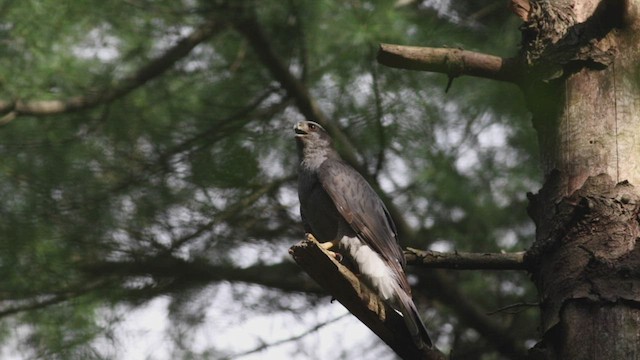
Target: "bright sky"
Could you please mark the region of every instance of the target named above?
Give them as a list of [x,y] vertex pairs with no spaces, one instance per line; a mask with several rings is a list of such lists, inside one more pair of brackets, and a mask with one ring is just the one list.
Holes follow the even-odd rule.
[[[207,346],[225,350],[232,359],[247,360],[272,359],[331,359],[338,358],[343,350],[350,347],[357,349],[372,349],[368,355],[357,354],[357,359],[394,359],[394,354],[383,345],[373,349],[371,344],[382,343],[371,332],[354,317],[338,302],[324,304],[318,307],[317,311],[296,315],[284,312],[252,316],[247,316],[248,312],[240,307],[231,305],[229,310],[225,304],[233,304],[233,293],[228,285],[222,285],[214,302],[208,309],[202,326],[192,334],[194,351],[206,351]],[[121,324],[118,341],[125,351],[115,358],[129,360],[159,360],[172,359],[170,345],[166,335],[171,326],[166,316],[168,303],[167,299],[156,299],[147,306],[128,314],[127,321]],[[303,334],[318,325],[336,319],[335,321],[304,337],[300,342],[292,341],[269,347],[264,350],[236,357],[233,355],[246,353],[259,347],[264,344],[271,344]],[[298,353],[299,348],[308,349],[308,353]],[[229,311],[239,312],[237,316],[230,316]]]

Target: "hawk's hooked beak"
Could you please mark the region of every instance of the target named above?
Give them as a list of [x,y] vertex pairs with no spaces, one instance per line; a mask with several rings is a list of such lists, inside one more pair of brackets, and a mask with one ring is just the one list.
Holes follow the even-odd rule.
[[307,126],[304,122],[300,121],[294,125],[294,131],[296,135],[294,136],[298,137],[301,137],[305,135],[307,135]]

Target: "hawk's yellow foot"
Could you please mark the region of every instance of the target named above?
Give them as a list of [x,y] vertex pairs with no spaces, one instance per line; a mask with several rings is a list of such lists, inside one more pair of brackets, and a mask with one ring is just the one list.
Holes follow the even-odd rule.
[[343,258],[341,254],[328,250],[334,247],[336,247],[339,241],[337,240],[327,242],[319,243],[320,247],[326,250],[331,255],[339,262],[341,262]]
[[335,246],[337,246],[338,241],[336,240],[332,241],[326,242],[323,243],[320,243],[320,247],[321,247],[326,250],[328,250],[334,247]]
[[313,234],[309,233],[305,233],[305,236],[308,241],[313,241],[318,243],[320,247],[326,250],[332,256],[338,261],[341,262],[343,258],[344,257],[340,254],[329,250],[330,249],[336,246],[337,246],[338,242],[337,240],[321,243],[317,240]]

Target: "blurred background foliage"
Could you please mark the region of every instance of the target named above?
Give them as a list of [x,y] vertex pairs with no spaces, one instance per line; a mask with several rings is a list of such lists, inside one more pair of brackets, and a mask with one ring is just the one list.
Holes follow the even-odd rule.
[[[538,149],[522,97],[514,86],[475,78],[457,78],[446,94],[446,76],[384,68],[374,61],[379,42],[421,46],[458,47],[509,57],[518,52],[520,21],[507,10],[504,1],[381,1],[287,0],[283,1],[139,0],[104,1],[4,0],[0,6],[0,98],[4,110],[0,132],[0,227],[2,235],[0,257],[0,354],[7,359],[223,359],[297,358],[392,359],[395,355],[296,268],[287,254],[288,247],[302,239],[296,191],[296,155],[291,125],[303,117],[298,98],[306,95],[349,142],[336,144],[378,185],[402,227],[402,245],[446,251],[518,251],[528,248],[535,230],[526,213],[526,192],[539,189]],[[410,268],[416,301],[438,346],[459,359],[514,359],[536,339],[537,312],[534,307],[492,313],[512,303],[535,302],[535,291],[524,273],[432,271]],[[287,86],[246,36],[245,19],[255,21],[281,66],[301,85],[302,94]],[[145,81],[135,75],[204,26],[217,27],[183,54],[168,60],[168,66],[151,69]],[[79,96],[96,100],[75,110],[32,112],[8,105],[66,101]],[[128,82],[128,88],[112,98],[104,95]]]

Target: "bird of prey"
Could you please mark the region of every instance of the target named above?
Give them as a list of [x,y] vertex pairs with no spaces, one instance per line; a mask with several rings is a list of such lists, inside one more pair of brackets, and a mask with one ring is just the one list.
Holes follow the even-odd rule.
[[420,318],[411,296],[411,290],[404,271],[405,259],[397,238],[397,231],[386,207],[373,189],[362,176],[342,159],[333,147],[331,138],[322,126],[312,121],[298,121],[294,127],[300,160],[298,189],[301,215],[306,233],[317,239],[322,247],[328,250],[335,247],[340,249],[349,260],[354,263],[365,282],[385,301],[393,308],[402,314],[404,321],[418,348],[432,347],[432,343]]

